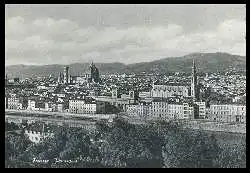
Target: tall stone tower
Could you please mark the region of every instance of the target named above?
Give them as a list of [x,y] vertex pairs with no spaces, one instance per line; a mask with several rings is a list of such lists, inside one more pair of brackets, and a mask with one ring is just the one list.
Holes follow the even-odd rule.
[[68,84],[69,82],[69,78],[70,80],[69,75],[69,68],[70,67],[66,66],[64,68],[63,78],[63,82],[64,84]]
[[63,76],[61,72],[60,71],[58,78],[58,83],[60,83],[60,85],[63,81]]
[[92,62],[90,66],[90,82],[100,83],[99,82],[99,71],[97,67],[95,66],[93,62]]
[[191,85],[191,97],[192,97],[194,101],[198,101],[199,100],[198,95],[199,95],[198,90],[198,85],[197,87],[198,83],[196,70],[195,61],[193,60],[192,74]]

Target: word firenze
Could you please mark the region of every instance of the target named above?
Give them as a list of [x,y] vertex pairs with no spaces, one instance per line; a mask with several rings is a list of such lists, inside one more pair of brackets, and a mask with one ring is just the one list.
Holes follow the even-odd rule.
[[[62,160],[58,158],[55,158],[53,159],[54,163],[78,163],[79,161],[86,162],[84,161],[89,162],[96,162],[100,161],[97,159],[91,159],[90,157],[86,157],[84,158],[80,157],[79,159],[71,160],[72,159],[66,160]],[[51,161],[53,160],[42,160],[35,158],[33,158],[32,162],[35,163],[42,163],[46,164],[50,162]]]
[[[74,160],[68,159],[70,160],[62,160],[58,158],[54,158],[53,161],[53,163],[57,164],[64,163],[77,163],[81,161],[82,162],[86,162],[91,163],[89,162],[96,163],[100,163],[100,162],[104,164],[106,166],[114,166],[114,165],[110,163],[106,163],[102,158],[101,162],[98,158],[93,159],[89,157],[81,157],[80,155],[80,158]],[[52,160],[42,160],[35,158],[33,158],[32,162],[35,163],[46,164],[51,163]],[[119,166],[125,166],[126,168],[126,163],[119,163]],[[117,164],[116,166],[118,166]]]
[[[80,160],[76,159],[78,160],[63,160],[56,158],[54,158],[54,163],[76,163]],[[47,164],[52,161],[50,160],[42,160],[34,158],[33,158],[32,162],[35,163]]]

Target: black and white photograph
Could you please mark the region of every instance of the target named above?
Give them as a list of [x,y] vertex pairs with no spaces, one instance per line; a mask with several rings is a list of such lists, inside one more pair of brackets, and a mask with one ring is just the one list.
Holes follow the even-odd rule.
[[246,4],[5,4],[5,75],[5,144],[5,168],[246,168]]

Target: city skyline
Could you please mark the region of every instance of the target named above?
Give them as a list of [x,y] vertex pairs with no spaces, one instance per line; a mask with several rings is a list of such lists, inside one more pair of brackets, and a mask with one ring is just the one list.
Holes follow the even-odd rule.
[[5,5],[5,12],[5,149],[5,168],[246,168],[246,116],[247,112],[246,85],[246,36],[245,5],[162,5],[116,5],[57,5]]
[[245,56],[246,47],[245,34],[246,30],[245,13],[245,5],[83,5],[79,6],[69,5],[6,5],[5,10],[5,65],[15,65],[19,64],[30,65],[61,64],[83,63],[96,62],[119,62],[127,64],[152,61],[169,57],[177,57],[196,52],[206,53],[215,52],[223,52]]

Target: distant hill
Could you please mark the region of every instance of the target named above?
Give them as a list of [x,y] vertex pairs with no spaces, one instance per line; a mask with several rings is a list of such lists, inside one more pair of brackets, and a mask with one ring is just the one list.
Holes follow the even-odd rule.
[[[101,74],[124,73],[128,73],[135,72],[133,73],[146,72],[158,72],[162,73],[169,72],[191,72],[192,62],[193,58],[196,62],[198,71],[207,72],[219,72],[227,70],[230,67],[235,68],[240,71],[246,70],[246,57],[242,56],[235,55],[231,55],[226,53],[195,53],[180,57],[171,57],[158,60],[150,62],[145,62],[126,65],[121,63],[95,63],[99,70]],[[63,72],[64,65],[58,65],[56,64],[54,65],[31,66],[25,65],[20,65],[6,66],[5,69],[9,77],[23,77],[46,76],[50,75],[58,76],[59,72]],[[80,75],[88,72],[90,63],[76,63],[69,65],[71,75]]]
[[133,71],[134,72],[138,72],[142,71],[153,72],[157,71],[160,72],[191,72],[192,64],[193,59],[194,59],[197,65],[197,69],[200,71],[205,72],[218,72],[227,70],[230,66],[235,68],[239,70],[245,70],[246,68],[246,57],[236,55],[232,55],[225,53],[195,53],[180,57],[173,57],[162,59],[156,61],[144,63],[140,63],[132,64],[128,66],[128,69]]
[[[64,66],[65,65],[59,65],[55,64],[57,65],[47,65],[37,66],[21,65],[17,65],[9,66],[5,67],[5,71],[10,78],[13,77],[21,77],[25,78],[32,77],[41,76],[39,77],[52,75],[57,76],[58,76],[60,72],[63,72]],[[95,63],[95,64],[98,68],[101,74],[111,73],[115,73],[121,71],[126,67],[124,64],[120,63]],[[90,64],[89,63],[85,63],[79,64],[81,63],[77,63],[68,65],[69,67],[69,71],[71,75],[82,75],[89,72],[89,68]]]

